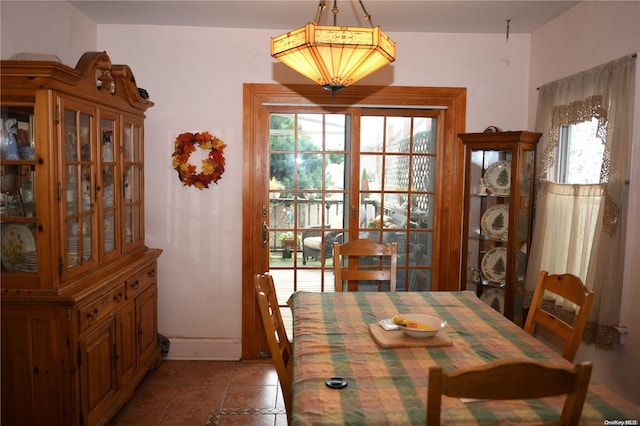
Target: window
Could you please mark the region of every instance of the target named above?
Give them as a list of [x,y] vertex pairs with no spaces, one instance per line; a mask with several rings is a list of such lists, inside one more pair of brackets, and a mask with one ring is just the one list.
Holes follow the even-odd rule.
[[[544,269],[554,273],[569,272],[579,276],[597,295],[590,318],[593,323],[585,330],[584,341],[597,343],[600,347],[612,347],[615,334],[614,325],[626,322],[621,316],[622,287],[625,273],[626,199],[629,190],[624,181],[631,175],[632,134],[635,64],[635,56],[625,56],[610,62],[544,85],[539,90],[536,125],[547,136],[542,145],[538,173],[537,201],[532,248],[529,259],[529,271]],[[526,276],[525,288],[530,291],[535,285],[535,276]],[[571,261],[560,266],[557,260],[566,252],[571,254],[565,257]],[[590,229],[594,229],[591,248],[586,237]],[[566,209],[574,207],[573,215]],[[590,199],[592,206],[584,206]],[[568,207],[559,208],[560,203]]]
[[577,184],[599,184],[604,151],[604,142],[598,134],[598,118],[592,118],[591,120],[573,124],[560,126],[558,141],[556,176],[556,183]]

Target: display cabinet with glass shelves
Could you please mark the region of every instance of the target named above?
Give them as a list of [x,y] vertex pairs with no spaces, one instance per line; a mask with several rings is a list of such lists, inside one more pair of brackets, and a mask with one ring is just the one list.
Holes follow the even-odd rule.
[[33,106],[27,105],[17,105],[12,107],[1,106],[0,111],[0,155],[2,162],[0,169],[1,182],[0,207],[0,214],[2,218],[2,265],[3,271],[24,275],[26,281],[39,271],[39,265],[37,248],[38,210],[37,199],[36,168],[34,138]]
[[474,290],[479,297],[499,312],[519,325],[523,323],[522,296],[531,235],[534,195],[534,185],[536,161],[536,147],[541,134],[526,131],[459,134],[465,148],[465,177],[462,266],[460,286],[462,290]]
[[162,250],[146,248],[144,241],[143,134],[145,111],[154,104],[139,91],[130,68],[125,65],[113,65],[106,52],[86,52],[73,68],[55,61],[2,60],[0,68],[1,85],[0,126],[1,189],[0,212],[2,315],[2,424],[105,424],[126,401],[147,371],[159,363],[161,354],[157,340],[157,260]]

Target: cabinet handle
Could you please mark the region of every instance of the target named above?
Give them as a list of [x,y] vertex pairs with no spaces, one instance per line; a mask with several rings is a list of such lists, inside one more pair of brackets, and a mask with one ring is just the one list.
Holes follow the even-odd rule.
[[93,312],[87,313],[87,317],[88,319],[93,321],[97,319],[99,311],[98,308],[95,308]]
[[122,301],[123,297],[123,293],[121,291],[113,296],[113,300],[116,302],[118,302]]
[[154,277],[155,275],[155,269],[153,269],[149,271],[148,274],[149,277]]
[[139,287],[139,282],[137,279],[135,282],[131,284],[131,288],[135,290],[137,290]]

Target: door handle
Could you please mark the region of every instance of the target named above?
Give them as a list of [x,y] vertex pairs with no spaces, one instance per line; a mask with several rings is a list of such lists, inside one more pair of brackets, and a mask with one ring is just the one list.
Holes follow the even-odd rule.
[[266,221],[263,221],[262,228],[262,245],[263,247],[267,247],[268,243],[269,229],[269,227]]

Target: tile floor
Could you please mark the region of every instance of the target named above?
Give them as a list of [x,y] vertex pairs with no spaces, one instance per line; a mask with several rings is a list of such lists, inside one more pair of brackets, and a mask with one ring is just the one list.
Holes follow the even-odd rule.
[[147,374],[139,386],[131,400],[118,412],[111,422],[110,426],[130,425],[135,426],[146,425],[184,425],[193,426],[216,425],[287,426],[286,413],[276,371],[272,363],[268,362],[183,361],[174,360],[164,360],[159,368]]

